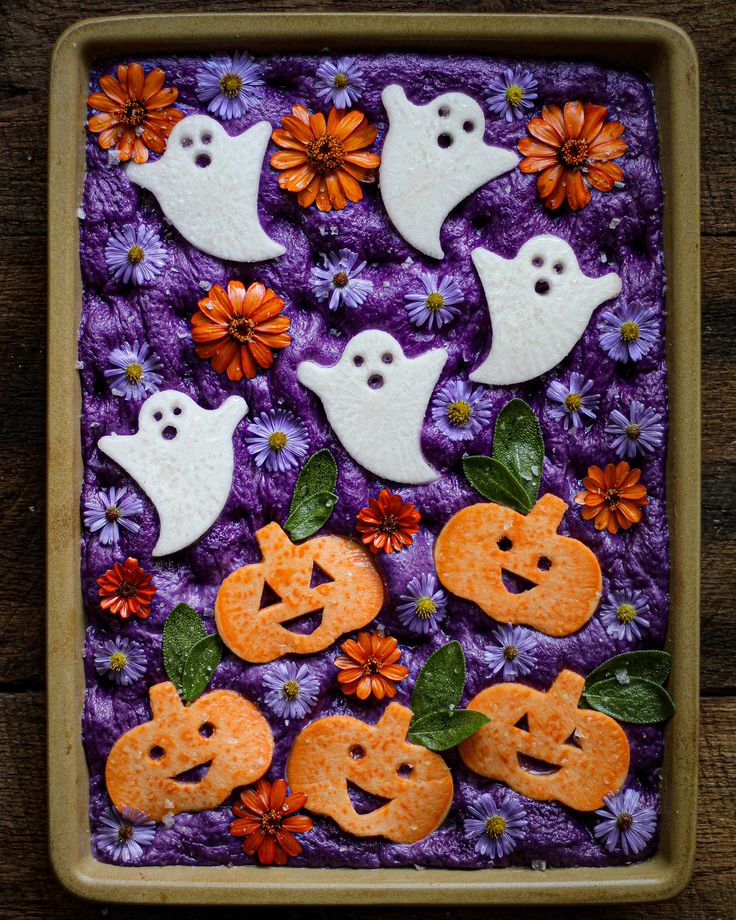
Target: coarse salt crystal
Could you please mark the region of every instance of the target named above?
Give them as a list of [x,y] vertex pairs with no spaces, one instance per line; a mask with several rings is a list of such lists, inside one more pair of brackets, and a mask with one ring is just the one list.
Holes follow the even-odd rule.
[[622,685],[628,685],[630,682],[630,678],[626,669],[615,670],[615,676],[618,682]]
[[80,220],[84,220],[86,217],[86,213],[82,207],[79,207],[77,211],[77,216]]
[[545,871],[547,867],[546,861],[539,859],[534,859],[531,864],[533,870],[541,871]]
[[616,229],[617,226],[621,223],[621,219],[619,218],[612,218],[612,219],[609,224],[609,228],[612,229]]

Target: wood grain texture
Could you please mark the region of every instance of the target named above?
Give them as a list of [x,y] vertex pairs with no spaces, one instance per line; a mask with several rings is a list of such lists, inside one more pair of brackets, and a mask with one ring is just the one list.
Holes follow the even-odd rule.
[[[4,462],[0,485],[0,609],[0,751],[5,769],[0,789],[0,828],[5,845],[0,874],[3,917],[18,918],[139,918],[169,915],[185,920],[204,915],[197,909],[168,910],[84,905],[65,894],[51,876],[45,857],[43,594],[46,276],[45,271],[46,89],[50,48],[65,27],[82,17],[146,12],[241,11],[250,4],[220,0],[173,2],[158,0],[54,0],[0,0],[0,215],[0,454]],[[703,373],[703,506],[702,683],[703,707],[699,856],[694,881],[676,904],[596,910],[601,920],[677,917],[686,920],[724,920],[736,916],[736,889],[732,841],[736,803],[733,779],[736,755],[736,671],[733,664],[736,630],[733,578],[736,567],[733,497],[736,480],[736,434],[731,420],[736,416],[736,360],[733,331],[736,320],[736,175],[733,152],[736,117],[736,63],[732,50],[736,5],[732,0],[453,0],[374,0],[321,3],[310,0],[284,0],[251,5],[259,10],[334,10],[356,9],[453,12],[605,13],[659,16],[674,21],[690,33],[700,54],[702,87]],[[362,910],[349,913],[361,920],[414,920],[419,910]],[[522,920],[550,918],[588,919],[590,911],[561,909],[517,911]],[[334,910],[277,910],[284,920],[338,917]],[[508,910],[482,911],[465,908],[452,911],[458,920],[507,915]],[[439,920],[451,911],[423,909],[420,915]]]

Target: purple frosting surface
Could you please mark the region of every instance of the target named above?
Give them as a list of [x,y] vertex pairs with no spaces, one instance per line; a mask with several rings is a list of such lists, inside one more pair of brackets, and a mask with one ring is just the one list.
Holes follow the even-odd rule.
[[[330,428],[319,400],[296,381],[296,367],[304,360],[335,364],[351,336],[371,327],[390,332],[410,357],[441,346],[450,353],[437,388],[450,379],[466,379],[488,352],[492,333],[485,298],[469,254],[479,245],[510,259],[531,236],[549,232],[569,241],[584,273],[595,278],[615,269],[622,277],[622,300],[657,310],[658,342],[637,364],[616,364],[599,345],[600,307],[572,352],[554,370],[524,385],[488,388],[494,415],[513,396],[525,399],[540,418],[546,451],[540,494],[551,492],[571,504],[559,531],[588,545],[601,563],[604,601],[612,589],[639,588],[648,597],[650,625],[639,641],[616,640],[607,634],[597,613],[573,636],[554,638],[535,632],[537,665],[522,681],[545,691],[564,667],[585,675],[615,653],[664,646],[668,611],[668,540],[665,507],[665,448],[637,461],[650,498],[642,522],[627,533],[596,532],[572,503],[588,467],[617,461],[604,427],[611,411],[637,399],[667,416],[664,352],[664,277],[658,144],[651,88],[641,75],[585,63],[528,61],[542,104],[578,99],[600,104],[625,124],[624,187],[593,197],[583,212],[550,213],[537,198],[535,178],[514,170],[482,186],[451,213],[441,230],[445,258],[439,263],[414,250],[396,232],[385,213],[377,185],[365,185],[363,201],[327,214],[298,206],[295,195],[278,188],[276,171],[264,159],[258,211],[267,234],[287,247],[284,257],[258,264],[227,263],[196,250],[165,220],[155,198],[132,183],[89,134],[80,231],[83,302],[79,352],[83,397],[81,429],[84,472],[83,502],[100,489],[123,483],[145,502],[139,534],[123,532],[118,546],[104,546],[87,530],[82,537],[82,588],[88,617],[83,735],[90,776],[90,817],[95,858],[112,861],[95,837],[103,811],[110,806],[104,779],[106,757],[121,734],[150,718],[148,687],[166,679],[161,652],[162,627],[171,608],[184,601],[202,614],[209,633],[215,631],[213,608],[220,582],[237,567],[260,559],[253,532],[271,521],[285,521],[298,469],[281,474],[259,471],[244,444],[247,421],[267,410],[288,407],[307,427],[311,452],[327,446],[338,461],[338,504],[323,532],[355,536],[355,515],[385,484],[415,504],[422,512],[422,527],[410,549],[375,559],[386,584],[386,602],[374,624],[397,637],[411,676],[399,684],[396,700],[407,705],[416,676],[429,655],[452,638],[462,643],[469,675],[462,705],[501,676],[491,676],[483,655],[498,624],[473,604],[448,594],[448,613],[439,632],[419,638],[401,625],[394,609],[412,576],[434,572],[432,546],[442,526],[462,507],[481,500],[461,474],[462,454],[491,453],[492,423],[471,441],[450,441],[426,416],[421,442],[426,459],[443,475],[434,483],[414,488],[380,481],[352,461]],[[231,493],[220,519],[196,543],[171,557],[151,559],[159,528],[156,512],[143,491],[96,446],[102,435],[135,433],[140,402],[115,396],[104,376],[111,350],[127,342],[148,343],[162,362],[163,389],[179,389],[210,410],[235,393],[246,398],[249,412],[234,433],[235,471]],[[285,299],[293,343],[253,380],[233,383],[196,356],[189,320],[208,287],[234,280],[261,281]],[[440,829],[411,846],[353,837],[318,815],[294,866],[486,868],[489,864],[463,836],[463,819],[480,794],[501,786],[467,770],[454,749],[445,755],[456,785],[453,804]],[[525,133],[526,120],[511,123],[487,113],[488,80],[515,62],[485,56],[359,55],[367,86],[357,106],[379,130],[373,149],[380,153],[388,127],[380,93],[390,83],[402,84],[412,102],[422,104],[447,91],[462,91],[476,99],[487,112],[485,141],[511,150]],[[339,693],[333,661],[342,639],[321,653],[303,657],[321,683],[314,711],[288,724],[265,708],[263,678],[273,664],[249,665],[227,650],[208,688],[237,690],[260,707],[274,734],[275,752],[268,779],[281,778],[294,737],[311,721],[329,714],[349,714],[373,724],[386,704],[363,704]],[[493,865],[602,866],[631,862],[620,851],[610,854],[592,834],[597,818],[552,802],[537,802],[509,792],[527,811],[528,827],[516,850]],[[161,825],[137,865],[253,864],[229,830],[232,799],[204,813],[184,813]],[[260,60],[265,84],[245,116],[223,124],[234,136],[264,118],[275,128],[296,103],[322,111],[314,80],[320,56],[273,56]],[[166,267],[154,282],[137,288],[114,280],[105,263],[105,247],[111,233],[130,225],[155,228],[166,246]],[[369,263],[361,276],[373,282],[373,291],[361,308],[331,311],[315,298],[309,279],[322,254],[348,247]],[[121,622],[100,610],[96,578],[130,554],[138,559],[158,587],[149,619]],[[437,332],[415,328],[408,320],[403,296],[418,289],[421,271],[452,275],[465,296],[460,316]],[[567,381],[572,370],[592,379],[601,398],[597,421],[583,431],[568,431],[550,415],[545,391],[550,380]],[[658,809],[663,727],[624,725],[632,753],[626,788],[639,789],[645,803]],[[94,652],[116,632],[143,645],[148,660],[145,678],[123,688],[95,672]],[[188,115],[207,111],[194,92],[198,58],[141,59],[144,68],[161,67],[180,92],[176,105]],[[91,90],[115,65],[107,64],[91,73]],[[637,858],[647,858],[656,848],[656,836]]]

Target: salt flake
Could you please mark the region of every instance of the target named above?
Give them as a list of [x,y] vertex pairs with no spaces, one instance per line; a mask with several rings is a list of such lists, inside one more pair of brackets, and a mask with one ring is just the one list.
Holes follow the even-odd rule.
[[531,864],[533,870],[541,871],[545,871],[547,867],[546,861],[539,859],[534,859]]
[[630,678],[626,669],[624,668],[615,671],[615,676],[618,682],[622,685],[627,686],[630,682]]
[[86,218],[86,213],[82,207],[79,207],[77,211],[77,215],[78,219],[83,220]]
[[619,218],[612,218],[612,219],[609,224],[609,228],[612,229],[616,229],[619,224],[621,223],[621,219]]

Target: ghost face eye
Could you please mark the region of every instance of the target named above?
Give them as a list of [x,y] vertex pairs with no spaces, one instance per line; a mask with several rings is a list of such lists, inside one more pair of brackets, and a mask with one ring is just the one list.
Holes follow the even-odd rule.
[[361,367],[364,363],[364,358],[360,355],[355,355],[353,358],[353,363],[355,367]]
[[188,136],[184,136],[180,142],[182,147],[186,149],[193,145],[193,139]]

